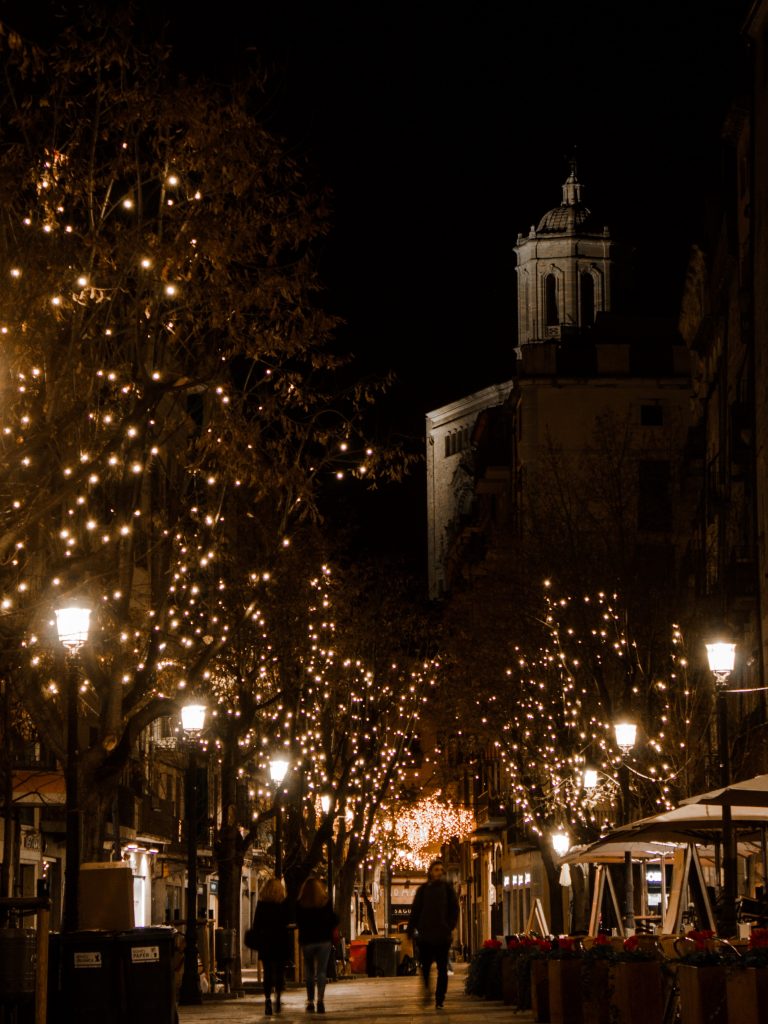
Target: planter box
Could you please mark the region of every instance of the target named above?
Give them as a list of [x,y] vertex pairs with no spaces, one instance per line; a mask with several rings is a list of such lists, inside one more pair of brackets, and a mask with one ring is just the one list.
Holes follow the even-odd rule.
[[727,1019],[729,1024],[764,1024],[768,1019],[768,967],[764,968],[731,968],[726,973]]
[[549,969],[549,961],[542,959],[532,959],[531,964],[531,1004],[534,1020],[540,1024],[547,1024],[550,1020],[548,967]]
[[582,1002],[581,959],[550,959],[549,964],[549,1007],[551,1024],[583,1024]]
[[634,963],[620,963],[613,965],[611,972],[610,1001],[611,1007],[611,1020],[616,1024],[662,1024],[664,1006],[661,964],[658,960]]
[[501,964],[501,977],[502,997],[504,1004],[517,1006],[519,998],[518,989],[518,972],[517,955],[511,954],[502,959]]
[[609,993],[611,964],[605,960],[594,960],[584,959],[581,965],[582,1003],[583,1024],[611,1024]]
[[727,1024],[726,997],[726,969],[724,965],[707,965],[699,966],[682,964],[677,967],[677,978],[680,1000],[680,1016],[681,1024]]

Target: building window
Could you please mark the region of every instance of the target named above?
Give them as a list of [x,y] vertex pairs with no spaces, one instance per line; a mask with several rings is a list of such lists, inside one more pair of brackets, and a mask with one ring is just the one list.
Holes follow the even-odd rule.
[[546,326],[558,326],[560,321],[559,317],[557,297],[557,280],[554,274],[548,274],[545,279],[545,314]]
[[663,460],[641,460],[638,464],[638,527],[641,531],[652,532],[669,532],[672,527],[671,474],[670,462]]
[[462,451],[469,446],[469,427],[465,426],[457,430],[450,432],[445,435],[445,457],[449,457]]
[[658,404],[651,404],[641,405],[640,412],[640,421],[642,426],[663,426],[663,405]]
[[585,272],[580,275],[581,293],[581,324],[583,327],[590,326],[594,323],[595,315],[595,284],[594,279],[591,273]]

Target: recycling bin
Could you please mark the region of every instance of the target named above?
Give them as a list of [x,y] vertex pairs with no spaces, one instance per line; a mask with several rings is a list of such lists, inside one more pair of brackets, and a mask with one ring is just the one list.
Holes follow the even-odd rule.
[[349,944],[350,969],[353,974],[362,974],[366,973],[368,939],[354,939]]
[[15,997],[35,992],[37,954],[36,949],[36,930],[27,928],[1,928],[0,933],[0,997]]
[[60,935],[60,963],[62,996],[59,1019],[63,1020],[76,1021],[80,1024],[104,1024],[104,1020],[119,1021],[121,1017],[121,976],[114,931],[79,931]]
[[34,1024],[36,967],[37,961],[36,933],[33,929],[21,928],[1,928],[0,933],[0,1019],[13,1021],[17,1024]]
[[176,996],[174,966],[175,929],[169,926],[156,926],[136,928],[117,933],[115,943],[122,981],[124,1021],[145,1024],[176,1024]]
[[366,969],[369,977],[393,977],[397,975],[397,971],[399,956],[399,939],[381,937],[371,939],[368,943],[366,954]]
[[236,958],[237,933],[235,929],[227,928],[216,928],[214,935],[214,944],[216,961],[219,966]]

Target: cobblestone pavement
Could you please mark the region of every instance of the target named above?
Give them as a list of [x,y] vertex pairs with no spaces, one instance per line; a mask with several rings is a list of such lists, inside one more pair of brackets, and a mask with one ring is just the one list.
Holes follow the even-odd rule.
[[[355,1021],[364,1024],[467,1024],[529,1024],[534,1020],[530,1012],[517,1012],[510,1006],[466,996],[464,992],[465,965],[457,965],[456,973],[449,978],[449,987],[444,1009],[436,1010],[433,1003],[427,1007],[423,1005],[421,980],[415,977],[371,978],[355,976],[327,984],[325,1003],[326,1009],[325,1019],[332,1021]],[[179,1008],[180,1024],[241,1024],[265,1021],[263,997],[250,993],[238,1000],[212,998],[199,1006]],[[292,986],[284,995],[282,1013],[270,1019],[276,1024],[321,1024],[323,1017],[305,1012],[305,995],[302,989]]]

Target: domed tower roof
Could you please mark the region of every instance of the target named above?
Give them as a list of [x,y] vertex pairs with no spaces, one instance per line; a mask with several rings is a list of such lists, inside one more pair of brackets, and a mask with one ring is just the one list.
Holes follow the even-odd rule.
[[614,252],[609,228],[598,223],[582,200],[582,186],[578,179],[576,162],[572,159],[568,176],[562,187],[562,203],[545,214],[526,236],[518,234],[515,247],[518,302],[518,346],[541,342],[561,342],[591,329],[598,314],[611,310],[611,281]]
[[591,212],[581,200],[582,186],[577,177],[575,161],[571,161],[571,167],[569,175],[562,187],[563,196],[561,205],[550,210],[542,217],[536,229],[536,234],[570,234],[580,231],[589,231],[593,226],[593,217]]

